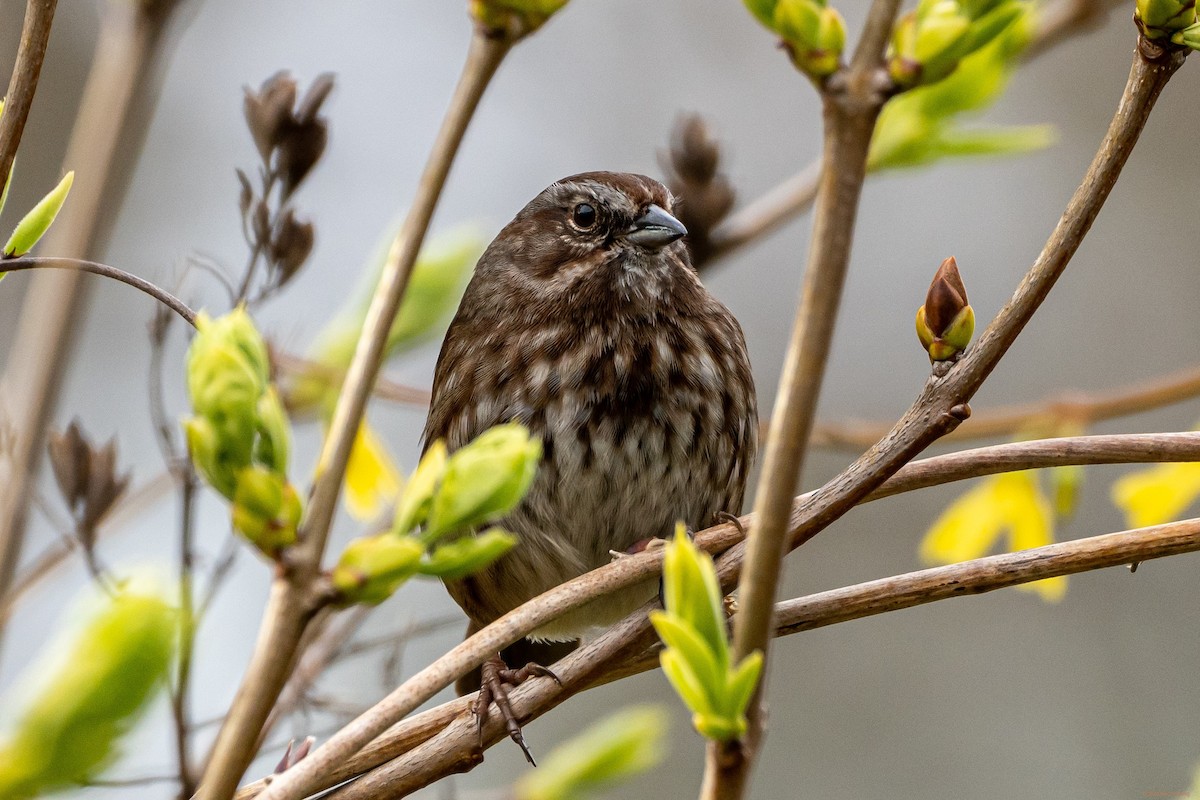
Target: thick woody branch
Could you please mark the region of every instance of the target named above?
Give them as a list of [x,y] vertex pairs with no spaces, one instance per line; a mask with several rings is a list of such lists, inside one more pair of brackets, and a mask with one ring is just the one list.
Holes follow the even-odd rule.
[[[935,375],[910,410],[883,440],[836,478],[795,507],[787,521],[790,547],[799,546],[861,501],[935,439],[955,428],[969,412],[965,405],[1048,294],[1098,214],[1142,130],[1157,97],[1184,58],[1179,51],[1161,51],[1140,41],[1126,89],[1109,129],[1088,172],[1043,251],[1012,298],[970,351],[946,375]],[[301,797],[319,789],[324,777],[446,685],[497,651],[545,622],[602,594],[630,585],[660,570],[661,554],[651,553],[625,559],[560,586],[486,627],[416,675],[273,784],[265,795],[272,800]],[[646,620],[633,616],[584,649],[593,660],[586,669],[599,670],[604,659],[634,649],[651,635]],[[737,541],[736,527],[728,524],[711,529],[697,540],[710,551],[719,551]],[[741,545],[730,548],[720,560],[721,575],[727,582],[739,573],[745,554]]]
[[[1132,564],[1200,550],[1200,518],[1147,528],[1113,533],[884,578],[777,603],[773,636],[784,636],[952,598],[972,596],[1043,579]],[[350,779],[391,755],[394,759],[330,796],[339,800],[375,800],[405,796],[445,776],[469,769],[483,759],[473,750],[478,740],[469,695],[428,710],[393,728],[329,776],[331,785]],[[658,655],[652,641],[637,640],[646,646],[627,657],[617,658],[611,642],[617,635],[590,643],[555,666],[564,684],[560,687],[549,681],[529,682],[510,695],[515,713],[524,721],[535,719],[581,691],[657,668]],[[505,739],[507,735],[500,715],[493,712],[485,722],[482,735],[485,748]],[[241,800],[257,797],[269,779],[247,787],[237,796]],[[616,630],[631,630],[637,620],[626,620]],[[596,662],[604,665],[597,675]]]
[[[878,116],[893,87],[883,67],[884,48],[899,8],[899,0],[875,0],[849,68],[834,74],[822,88],[825,138],[815,218],[800,303],[781,378],[766,443],[766,451],[754,507],[757,520],[749,535],[739,589],[741,608],[733,629],[733,659],[736,664],[758,650],[766,656],[769,649],[771,620],[786,543],[791,502],[799,482],[824,375],[848,267],[859,200],[866,175],[867,156]],[[737,800],[745,795],[749,772],[762,735],[760,699],[769,671],[769,660],[765,660],[755,699],[750,703],[748,732],[743,740],[709,744],[701,796],[705,800]]]
[[[985,447],[911,462],[863,500],[867,502],[906,492],[1000,472],[1070,465],[1171,462],[1200,460],[1200,432],[1068,437]],[[661,555],[651,552],[623,558],[541,595],[457,647],[438,660],[440,680],[433,684],[420,674],[406,682],[391,698],[410,696],[412,709],[473,667],[504,646],[571,609],[587,603],[615,589],[644,580],[661,569]],[[356,776],[406,752],[437,733],[470,704],[462,698],[435,712],[425,712],[400,722],[400,715],[393,718],[397,725],[354,754],[349,748],[337,766],[323,775],[319,791]],[[697,543],[709,552],[720,552],[741,539],[738,527],[726,523],[697,533]],[[630,673],[619,671],[612,658],[603,662],[604,673],[609,681]],[[259,782],[238,793],[239,798],[255,797],[265,784]],[[798,514],[815,492],[794,499],[793,514]],[[753,524],[753,514],[740,518],[744,528]],[[536,716],[553,706],[537,706]],[[460,751],[456,758],[468,758]]]

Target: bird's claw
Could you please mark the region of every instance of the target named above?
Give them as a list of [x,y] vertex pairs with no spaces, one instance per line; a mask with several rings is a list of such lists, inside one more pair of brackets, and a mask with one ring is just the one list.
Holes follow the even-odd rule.
[[746,529],[739,517],[726,511],[719,511],[714,514],[714,520],[719,523],[727,523],[733,525],[739,532],[741,538],[745,539],[747,535]]
[[510,669],[498,654],[484,663],[481,668],[481,687],[473,707],[476,719],[480,750],[484,749],[483,725],[489,713],[490,707],[494,704],[504,720],[509,737],[519,746],[531,766],[537,765],[524,738],[521,727],[513,710],[508,695],[508,688],[518,686],[532,677],[548,677],[561,686],[562,682],[554,672],[546,667],[532,662],[518,669]]

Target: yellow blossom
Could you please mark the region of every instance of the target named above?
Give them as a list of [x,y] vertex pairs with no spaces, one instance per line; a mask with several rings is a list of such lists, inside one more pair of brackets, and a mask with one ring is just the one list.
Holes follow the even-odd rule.
[[1124,513],[1128,527],[1137,528],[1160,524],[1180,518],[1188,507],[1200,496],[1200,463],[1164,463],[1125,475],[1112,485],[1112,500]]
[[[946,508],[925,535],[919,552],[923,561],[935,564],[952,564],[981,557],[991,549],[1002,534],[1007,534],[1009,551],[1025,550],[1054,543],[1053,508],[1041,491],[1032,472],[1002,473],[985,479]],[[1064,575],[1021,585],[1017,588],[1038,593],[1045,601],[1057,601],[1065,595],[1067,580]]]
[[345,483],[345,502],[347,509],[354,518],[365,521],[375,518],[398,496],[401,483],[400,472],[376,433],[364,422],[360,427],[353,446],[347,467]]

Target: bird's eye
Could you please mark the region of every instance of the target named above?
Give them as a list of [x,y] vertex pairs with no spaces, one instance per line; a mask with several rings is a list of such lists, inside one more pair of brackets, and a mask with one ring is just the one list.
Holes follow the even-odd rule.
[[572,221],[577,228],[581,230],[588,230],[594,227],[596,224],[598,216],[595,209],[592,205],[585,203],[580,203],[573,208],[572,215]]

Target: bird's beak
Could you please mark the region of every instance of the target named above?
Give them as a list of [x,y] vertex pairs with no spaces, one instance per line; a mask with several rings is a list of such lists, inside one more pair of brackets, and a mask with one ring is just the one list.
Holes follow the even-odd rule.
[[644,214],[636,220],[631,230],[626,234],[626,238],[638,245],[650,249],[658,249],[675,241],[687,234],[687,230],[682,223],[662,208],[656,204],[651,204]]

